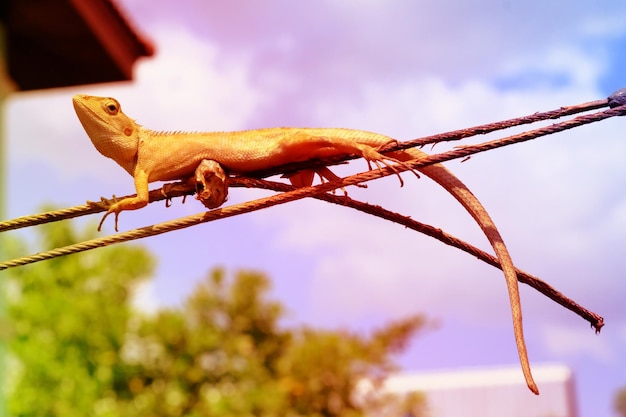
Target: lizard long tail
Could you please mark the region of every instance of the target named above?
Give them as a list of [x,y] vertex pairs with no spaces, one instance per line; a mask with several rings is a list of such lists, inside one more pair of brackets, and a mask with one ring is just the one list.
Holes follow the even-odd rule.
[[[523,373],[529,389],[536,394],[540,394],[532,376],[524,339],[522,323],[522,314],[517,277],[512,260],[504,242],[495,224],[484,207],[464,183],[442,165],[436,164],[420,168],[419,171],[426,175],[439,184],[457,199],[475,220],[483,231],[493,248],[500,263],[505,276],[511,307],[515,340]],[[402,161],[424,157],[425,153],[415,149],[390,153],[389,155]]]

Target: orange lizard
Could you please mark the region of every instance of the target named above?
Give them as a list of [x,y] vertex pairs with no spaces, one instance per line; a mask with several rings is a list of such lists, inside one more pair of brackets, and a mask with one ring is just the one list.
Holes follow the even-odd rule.
[[[96,149],[103,155],[112,159],[133,176],[137,195],[111,204],[101,222],[111,213],[115,213],[115,229],[120,211],[138,209],[148,205],[148,183],[158,181],[184,180],[192,176],[202,160],[214,160],[231,173],[242,174],[321,157],[350,154],[362,157],[378,166],[422,158],[427,154],[416,149],[391,152],[383,155],[376,150],[382,146],[397,141],[386,136],[365,131],[337,128],[273,128],[233,132],[186,133],[182,132],[157,132],[144,128],[123,113],[119,102],[112,98],[78,95],[72,97],[76,114]],[[458,200],[483,230],[498,258],[505,276],[512,312],[515,339],[523,373],[529,388],[535,394],[539,393],[532,376],[523,335],[522,316],[517,278],[512,260],[497,228],[481,203],[462,182],[442,165],[436,164],[418,169],[439,184]],[[312,184],[313,176],[311,172],[304,172],[291,178],[294,185],[304,186]],[[336,178],[326,167],[316,172],[329,180]]]

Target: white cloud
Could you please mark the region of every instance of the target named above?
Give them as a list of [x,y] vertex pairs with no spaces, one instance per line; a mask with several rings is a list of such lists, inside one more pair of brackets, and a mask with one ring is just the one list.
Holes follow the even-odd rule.
[[216,130],[229,130],[241,128],[250,117],[251,113],[257,109],[263,98],[261,92],[252,85],[250,75],[253,70],[244,54],[226,59],[219,55],[215,44],[196,37],[184,27],[174,25],[158,28],[155,32],[158,51],[155,59],[145,60],[138,66],[136,83],[131,100],[142,113],[152,129],[197,131]]
[[[489,308],[501,308],[507,301],[502,282],[485,278],[479,261],[461,254],[459,259],[432,240],[425,241],[392,225],[343,209],[322,208],[311,205],[292,210],[285,209],[276,215],[287,228],[277,235],[285,247],[317,254],[320,263],[314,271],[317,303],[325,309],[334,308],[334,314],[368,314],[373,308],[397,314],[411,309],[403,306],[417,305],[428,311],[465,310],[465,315],[485,319]],[[624,169],[616,157],[621,143],[607,126],[600,125],[562,133],[561,139],[543,138],[532,144],[515,145],[505,151],[496,151],[474,157],[467,164],[449,163],[450,168],[470,185],[494,217],[511,249],[514,260],[527,258],[526,252],[554,259],[561,273],[546,278],[558,287],[578,271],[572,271],[571,259],[582,260],[584,254],[599,253],[610,238],[612,227],[601,227],[605,234],[593,234],[587,221],[596,212],[620,212],[603,202],[613,192],[610,183]],[[567,85],[500,91],[487,82],[476,80],[451,86],[441,79],[429,78],[397,83],[369,83],[358,98],[347,96],[340,100],[316,100],[315,125],[352,127],[381,132],[404,138],[442,131],[587,101],[599,97],[593,81],[600,72],[601,62],[589,66],[577,65],[585,60],[580,54],[562,53],[559,65],[546,65],[546,71],[561,71],[567,68],[572,74]],[[488,249],[478,228],[456,202],[427,181],[404,176],[407,184],[402,190],[391,178],[382,185],[372,183],[367,190],[348,189],[351,195],[374,202],[435,225]],[[599,279],[607,292],[611,292],[611,274],[600,274]],[[536,67],[531,61],[525,69],[519,62],[514,72],[521,74]],[[588,137],[598,133],[606,147]],[[438,145],[435,150],[441,152],[447,145]],[[267,222],[279,221],[269,215]],[[355,294],[348,301],[345,294]],[[356,163],[353,170],[363,169]],[[510,320],[502,314],[499,320]],[[500,272],[491,272],[500,279]],[[471,291],[472,297],[462,296]]]
[[[581,36],[580,22],[593,21],[595,14],[569,8],[544,10],[538,17],[533,5],[511,4],[516,10],[493,19],[494,10],[471,6],[448,14],[450,6],[405,4],[403,10],[374,3],[354,11],[355,3],[343,3],[343,14],[328,14],[327,6],[294,10],[293,20],[275,15],[271,6],[240,12],[201,6],[187,24],[141,21],[157,45],[158,55],[139,64],[134,84],[92,87],[83,92],[119,97],[127,114],[153,129],[208,130],[254,127],[251,123],[345,126],[370,130],[405,139],[598,98],[597,80],[606,66],[605,57],[573,42]],[[566,132],[568,140],[547,139],[473,157],[468,163],[450,162],[449,167],[469,184],[490,211],[513,249],[513,259],[524,258],[528,248],[542,248],[548,255],[561,254],[563,260],[599,247],[621,221],[619,200],[599,206],[613,191],[611,180],[622,175],[623,143],[605,126]],[[359,286],[367,290],[353,309],[363,311],[374,305],[394,310],[401,299],[409,303],[415,293],[423,305],[444,309],[458,305],[463,291],[475,291],[474,298],[461,302],[485,306],[502,297],[502,283],[485,279],[480,262],[461,254],[457,257],[430,239],[416,241],[414,233],[335,206],[328,211],[316,205],[290,206],[261,217],[270,224],[283,224],[284,228],[276,233],[278,249],[308,252],[320,262],[313,272],[320,296],[328,284],[339,294]],[[45,160],[69,176],[92,175],[129,184],[128,175],[97,154],[86,139],[69,103],[72,90],[34,98],[17,98],[11,118],[12,150],[19,160]],[[488,248],[476,225],[451,198],[430,183],[404,175],[407,185],[401,190],[394,178],[349,193],[433,224]],[[613,213],[601,229],[606,232],[590,240],[584,222],[596,212]],[[528,73],[548,81],[500,89],[494,80],[500,78],[523,79]],[[557,35],[553,26],[528,27],[518,13],[538,19],[563,18]],[[456,282],[476,277],[486,284],[456,286]],[[602,147],[586,141],[590,133],[602,135]],[[211,37],[193,20],[206,18]],[[434,279],[413,279],[422,270]],[[378,289],[383,286],[387,298],[383,302]],[[324,32],[318,30],[322,15],[325,20]],[[381,13],[400,19],[381,20]],[[549,82],[562,75],[564,83]],[[364,164],[357,162],[354,169],[363,170]],[[127,3],[137,8],[141,1]],[[416,24],[415,15],[426,25]]]
[[615,353],[611,347],[607,338],[603,338],[591,331],[585,326],[578,326],[578,328],[574,328],[567,326],[563,326],[552,323],[544,323],[541,327],[541,332],[543,341],[550,353],[557,357],[573,357],[579,355],[586,355],[604,363],[610,362],[615,359]]
[[[156,43],[158,55],[138,65],[135,83],[89,88],[86,93],[118,96],[129,115],[150,128],[212,130],[272,125],[345,126],[376,131],[404,139],[541,111],[603,97],[597,83],[609,66],[608,40],[624,34],[623,0],[606,0],[601,7],[589,2],[406,2],[389,3],[268,1],[261,4],[232,2],[125,0],[132,17]],[[307,293],[309,305],[298,305],[297,316],[309,307],[323,321],[343,324],[374,317],[379,320],[420,311],[453,322],[511,324],[502,274],[473,258],[396,226],[347,209],[316,202],[301,202],[275,208],[257,216],[145,241],[158,249],[162,270],[175,271],[158,280],[163,293],[185,294],[182,287],[192,288],[192,278],[184,282],[172,276],[198,277],[215,262],[237,266],[264,265],[277,283],[296,278]],[[626,178],[624,162],[623,120],[606,122],[472,157],[467,163],[452,162],[447,165],[472,188],[497,222],[516,262],[554,284],[568,295],[612,311],[616,322],[624,315],[620,276],[625,222],[622,178]],[[16,99],[9,110],[12,163],[51,164],[68,178],[87,175],[132,186],[127,174],[98,155],[86,138],[71,109],[69,91]],[[406,187],[400,189],[395,178],[371,184],[367,190],[349,190],[350,194],[435,225],[485,248],[489,247],[477,226],[454,200],[425,179],[417,180],[405,174]],[[609,362],[615,352],[576,320],[576,331],[552,318],[542,330],[544,343],[556,357],[583,355]],[[544,303],[525,303],[526,328],[534,329]],[[364,170],[365,164],[358,160],[344,172]],[[22,188],[41,183],[32,169],[32,176]],[[307,267],[293,264],[293,259],[307,259]],[[36,192],[55,194],[52,186]]]
[[77,118],[74,123],[68,123],[73,113],[69,94],[62,95],[51,93],[40,94],[26,93],[11,96],[7,103],[7,135],[9,139],[9,150],[15,160],[22,159],[53,164],[59,161],[58,168],[75,163],[85,169],[76,158],[76,153],[67,152],[68,149],[73,149],[80,154],[89,147],[85,146],[72,147],[80,128]]
[[[376,131],[402,140],[601,98],[599,79],[612,73],[612,43],[625,32],[623,0],[606,0],[601,7],[589,2],[411,2],[381,3],[268,1],[263,3],[143,0],[125,0],[132,17],[155,42],[159,54],[138,64],[134,83],[91,87],[80,92],[117,96],[129,115],[149,128],[203,130],[251,128],[270,125],[345,126]],[[249,216],[143,241],[155,250],[161,265],[155,287],[171,304],[192,290],[195,280],[216,263],[241,267],[260,266],[273,280],[296,317],[304,316],[315,323],[352,325],[421,312],[468,329],[484,326],[510,329],[508,300],[501,272],[465,254],[390,223],[321,202],[297,202]],[[611,120],[477,156],[465,163],[449,162],[450,169],[466,182],[491,213],[519,266],[545,279],[572,298],[610,318],[611,328],[623,320],[623,254],[625,225],[623,120]],[[90,194],[105,194],[102,183],[133,188],[127,173],[96,153],[75,118],[69,100],[73,91],[59,91],[49,95],[22,96],[9,103],[10,165],[22,164],[28,178],[20,178],[19,190],[59,202],[58,184],[41,184],[41,164],[54,168],[66,178],[91,177],[101,182],[90,187]],[[441,228],[487,249],[485,237],[456,201],[427,180],[404,175],[406,186],[400,189],[395,178],[373,183],[365,190],[349,189],[351,196],[390,208]],[[523,288],[525,324],[533,352],[570,360],[590,359],[601,365],[619,358],[611,338],[599,337],[560,308]],[[617,372],[614,365],[600,367],[590,379],[605,392]],[[190,203],[180,211],[151,209],[168,219],[198,208]],[[150,210],[126,215],[145,224],[153,223]],[[419,359],[441,356],[436,351],[449,346],[445,340]],[[361,160],[337,172],[352,172],[366,168]],[[154,308],[152,288],[144,291],[143,303]],[[542,346],[531,338],[540,327]]]
[[8,101],[8,136],[10,140],[10,150],[16,162],[35,164],[42,163],[53,165],[66,178],[95,174],[95,171],[112,173],[101,178],[122,182],[127,174],[115,168],[111,161],[106,160],[93,149],[74,113],[71,103],[71,95],[80,93],[115,97],[119,99],[126,114],[135,119],[141,124],[152,129],[202,131],[240,129],[257,109],[261,101],[261,93],[250,84],[249,75],[251,69],[243,56],[238,60],[220,61],[214,45],[195,37],[183,28],[174,26],[161,28],[157,33],[158,37],[159,51],[156,57],[141,61],[138,65],[135,82],[131,84],[108,84],[38,93],[17,94]]
[[624,25],[624,17],[619,10],[616,14],[611,11],[607,11],[607,13],[598,15],[592,14],[586,18],[581,26],[581,34],[584,36],[588,36],[602,38],[617,38],[623,36],[626,32],[626,28]]
[[[453,313],[486,319],[492,314],[491,308],[508,308],[508,300],[501,271],[482,265],[474,258],[401,226],[344,208],[323,203],[303,203],[265,213],[262,219],[265,224],[282,225],[275,233],[277,250],[305,254],[317,257],[316,267],[312,270],[313,282],[309,294],[314,315],[319,318],[339,317],[343,320],[371,315],[373,311],[396,316],[425,312],[436,315]],[[420,194],[421,183],[409,178],[405,187],[401,189],[394,183],[387,181],[385,197],[371,188],[378,188],[373,182],[368,189],[358,193],[350,188],[351,195],[356,198],[356,194],[370,195],[365,199],[371,201],[377,198],[385,206],[394,205],[390,200],[406,200],[395,205],[409,208],[401,211],[421,220],[426,211],[434,218],[433,211],[443,211],[432,206],[430,201],[410,203],[412,199],[428,200],[429,193]],[[448,201],[442,207],[457,207],[452,211],[460,215],[454,222],[458,231],[483,247],[487,246],[484,238],[480,238],[480,231],[452,198],[441,198]],[[402,198],[390,198],[392,193],[401,194]]]
[[[570,88],[575,85],[577,93],[594,88],[600,75],[606,70],[607,58],[602,52],[567,42],[558,43],[547,45],[538,51],[533,52],[529,51],[511,57],[499,63],[497,77],[510,77],[519,81],[532,77],[527,82],[534,86],[550,88],[552,83]],[[522,84],[522,88],[526,87]]]

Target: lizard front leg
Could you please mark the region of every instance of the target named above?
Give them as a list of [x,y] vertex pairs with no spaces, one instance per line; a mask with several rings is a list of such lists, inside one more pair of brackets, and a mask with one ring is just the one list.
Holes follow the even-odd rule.
[[[219,163],[214,160],[208,160],[204,159],[199,164],[196,169],[193,177],[189,177],[177,182],[164,184],[162,188],[162,193],[166,197],[168,202],[171,201],[170,194],[180,192],[187,192],[193,187],[196,192],[196,199],[202,202],[205,207],[212,209],[219,207],[227,200],[228,194],[228,177]],[[186,194],[183,197],[183,203],[185,202]],[[165,207],[169,207],[168,203]]]
[[134,174],[134,180],[137,196],[126,198],[111,205],[101,220],[98,227],[98,231],[100,231],[105,220],[111,213],[115,213],[115,231],[118,232],[118,220],[120,212],[126,210],[135,210],[146,206],[149,201],[148,176],[147,172],[138,169]]

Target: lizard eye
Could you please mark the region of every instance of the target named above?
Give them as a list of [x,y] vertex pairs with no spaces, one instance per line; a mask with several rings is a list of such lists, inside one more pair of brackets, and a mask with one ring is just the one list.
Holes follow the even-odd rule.
[[104,108],[107,112],[108,113],[112,115],[116,115],[119,111],[120,107],[118,103],[114,101],[110,101],[104,104]]

